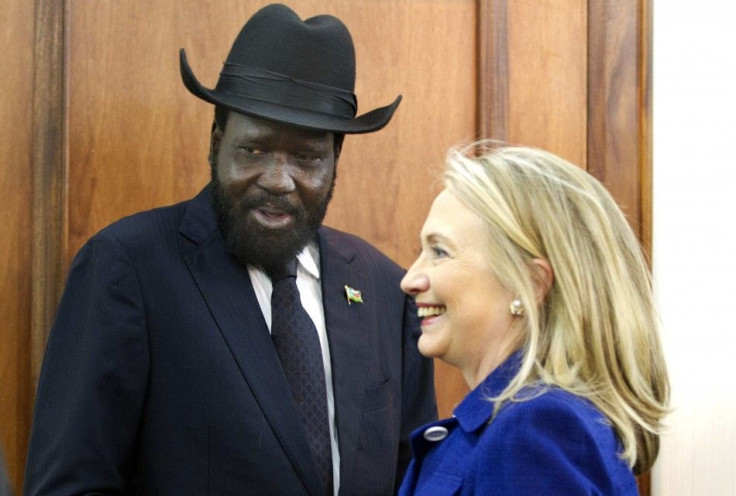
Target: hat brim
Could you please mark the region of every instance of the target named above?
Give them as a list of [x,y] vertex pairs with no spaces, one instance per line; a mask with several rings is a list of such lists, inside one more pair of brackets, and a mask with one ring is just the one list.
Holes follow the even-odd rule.
[[180,52],[180,70],[182,79],[185,86],[192,94],[212,104],[223,106],[233,111],[308,129],[338,133],[353,134],[369,133],[379,130],[388,124],[402,98],[401,94],[389,105],[375,109],[355,118],[351,119],[306,109],[283,105],[207,88],[201,85],[194,75],[187,61],[183,48]]

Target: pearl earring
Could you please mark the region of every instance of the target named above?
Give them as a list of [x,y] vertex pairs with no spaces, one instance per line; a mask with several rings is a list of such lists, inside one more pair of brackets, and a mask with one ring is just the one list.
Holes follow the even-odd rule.
[[514,316],[519,316],[523,314],[525,310],[523,304],[520,299],[516,298],[511,303],[509,307],[510,313]]

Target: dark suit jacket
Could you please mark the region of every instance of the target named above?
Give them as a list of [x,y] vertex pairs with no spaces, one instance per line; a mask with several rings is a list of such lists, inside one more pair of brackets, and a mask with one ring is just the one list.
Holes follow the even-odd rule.
[[7,472],[3,452],[0,446],[0,496],[12,496],[13,492],[11,487]]
[[[323,494],[309,448],[247,272],[226,253],[205,188],[194,200],[124,218],[95,235],[76,256],[49,340],[40,379],[26,471],[25,494],[104,494],[211,495],[244,494],[273,495]],[[415,345],[419,332],[414,305],[398,290],[402,270],[359,238],[322,227],[319,236],[323,301],[331,355],[341,467],[341,494],[390,494],[397,488],[410,457],[409,436],[413,429],[435,417],[431,362],[419,356]],[[347,304],[345,284],[362,291],[364,303]]]
[[[619,455],[623,448],[609,420],[588,400],[555,386],[529,385],[516,395],[521,401],[508,401],[494,414],[495,404],[487,399],[500,395],[517,373],[521,362],[521,353],[517,352],[496,369],[455,408],[452,418],[433,423],[417,430],[412,437],[414,457],[400,491],[400,496],[441,496],[450,494],[458,496],[491,495],[510,496],[639,496],[634,473]],[[423,436],[429,428],[443,432],[447,436]]]

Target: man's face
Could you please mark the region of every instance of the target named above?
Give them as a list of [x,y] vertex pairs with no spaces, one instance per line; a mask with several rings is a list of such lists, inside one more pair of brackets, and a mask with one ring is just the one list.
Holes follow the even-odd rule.
[[225,238],[228,250],[241,263],[255,265],[267,271],[293,257],[313,238],[326,213],[334,185],[336,165],[340,150],[335,148],[333,133],[311,131],[230,111],[225,130],[215,127],[212,135],[210,160],[212,167],[213,203],[218,219],[218,225]]

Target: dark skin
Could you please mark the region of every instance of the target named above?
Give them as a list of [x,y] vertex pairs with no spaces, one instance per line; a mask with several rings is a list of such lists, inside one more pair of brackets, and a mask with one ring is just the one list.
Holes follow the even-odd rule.
[[219,195],[218,222],[227,242],[229,251],[242,262],[258,266],[267,271],[284,259],[292,257],[312,238],[324,215],[331,195],[340,148],[332,133],[304,129],[230,111],[224,130],[218,125],[214,126],[211,139],[210,161],[215,164],[213,168],[213,182]]

